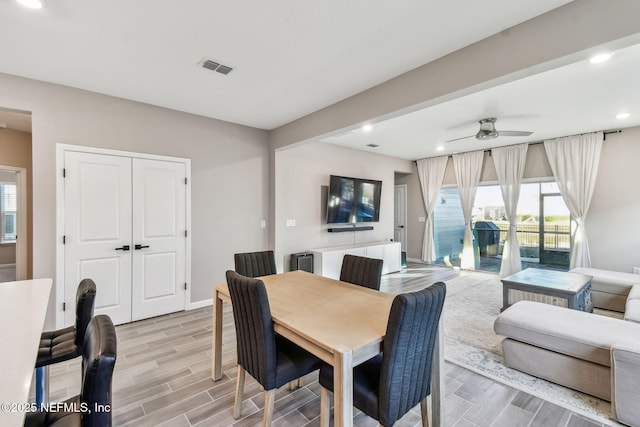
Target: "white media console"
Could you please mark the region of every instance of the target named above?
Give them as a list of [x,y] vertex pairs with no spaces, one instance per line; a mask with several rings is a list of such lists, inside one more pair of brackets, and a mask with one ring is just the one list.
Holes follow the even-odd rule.
[[314,257],[314,273],[327,277],[339,280],[343,257],[347,254],[382,259],[383,261],[383,274],[399,271],[401,268],[401,246],[400,242],[375,242],[369,243],[322,248],[310,250]]

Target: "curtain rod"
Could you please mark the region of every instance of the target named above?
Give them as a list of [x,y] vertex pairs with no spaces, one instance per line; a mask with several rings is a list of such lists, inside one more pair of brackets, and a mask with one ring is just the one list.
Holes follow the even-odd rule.
[[[622,129],[617,129],[613,130],[609,130],[603,131],[603,141],[606,141],[606,137],[609,133],[610,134],[622,133]],[[536,142],[531,142],[527,144],[529,145],[537,145],[542,144],[545,142],[543,141],[534,141]],[[491,154],[491,149],[484,149],[483,152]],[[510,146],[521,145],[519,144],[510,144],[512,145],[502,146],[505,147]],[[451,157],[454,155],[447,155],[447,157]],[[415,161],[413,162],[417,164],[417,160],[413,160]],[[440,156],[432,156],[435,157],[442,157]],[[474,150],[472,151],[476,151],[478,150]],[[576,134],[579,135],[581,134]]]

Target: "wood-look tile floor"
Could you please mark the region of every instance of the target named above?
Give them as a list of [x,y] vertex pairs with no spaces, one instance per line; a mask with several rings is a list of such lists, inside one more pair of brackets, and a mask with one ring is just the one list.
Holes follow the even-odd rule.
[[[215,383],[211,378],[212,307],[172,314],[118,326],[118,355],[113,382],[113,418],[115,426],[248,426],[259,425],[262,417],[263,397],[256,382],[248,376],[241,418],[235,421],[231,415],[235,390],[235,335],[231,307],[225,304],[223,339],[223,378]],[[445,426],[545,426],[589,427],[602,425],[563,408],[494,381],[453,364],[445,363]],[[273,426],[319,426],[319,401],[320,387],[315,373],[305,377],[303,387],[292,392],[285,386],[277,391]],[[382,290],[393,294],[418,289],[437,281],[445,281],[462,273],[450,269],[411,264],[401,272],[384,276]],[[76,360],[52,366],[50,370],[51,400],[56,401],[78,393],[80,382],[80,361]],[[396,426],[413,426],[421,424],[418,406],[399,421]],[[354,408],[354,426],[377,426],[376,422]]]

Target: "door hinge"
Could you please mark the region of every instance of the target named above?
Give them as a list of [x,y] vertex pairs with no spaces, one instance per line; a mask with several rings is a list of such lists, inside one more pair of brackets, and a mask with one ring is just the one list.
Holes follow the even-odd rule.
[[189,184],[188,183],[188,178],[185,177],[184,180],[185,185]]
[[184,289],[187,290],[187,284],[185,281],[184,285]]
[[62,305],[62,311],[66,311],[66,302],[63,302]]
[[63,245],[66,244],[66,235],[63,235],[62,238],[62,243]]
[[66,168],[63,168],[62,171],[62,176],[63,178],[66,177]]

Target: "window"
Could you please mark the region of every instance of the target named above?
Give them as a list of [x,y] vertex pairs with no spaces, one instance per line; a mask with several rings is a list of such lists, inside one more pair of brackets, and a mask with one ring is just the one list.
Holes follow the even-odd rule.
[[17,233],[17,191],[15,183],[2,183],[0,186],[0,214],[2,223],[1,230],[1,239],[2,243],[15,242]]
[[[570,250],[570,214],[560,195],[556,182],[538,182],[536,183],[522,183],[517,212],[517,231],[521,257],[525,268],[529,265],[552,268],[568,269]],[[476,259],[476,268],[489,271],[499,271],[502,253],[509,223],[508,223],[499,185],[478,186],[472,213],[472,222]],[[434,209],[434,239],[437,261],[448,265],[459,266],[464,230],[464,221],[457,188],[441,188],[439,201]]]

